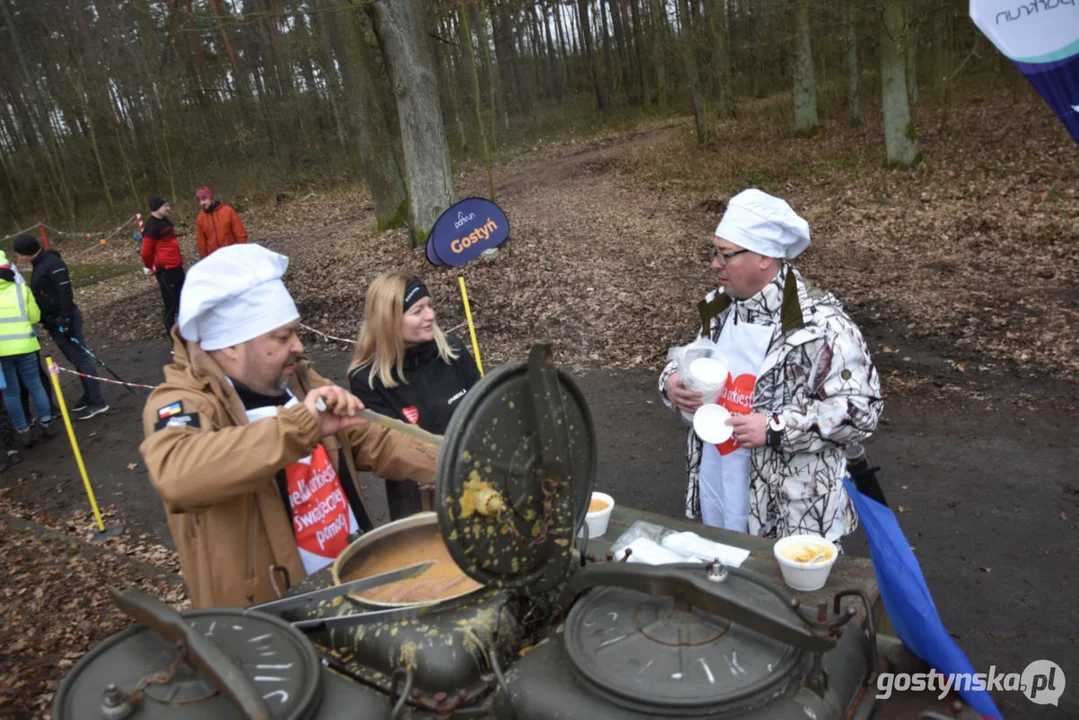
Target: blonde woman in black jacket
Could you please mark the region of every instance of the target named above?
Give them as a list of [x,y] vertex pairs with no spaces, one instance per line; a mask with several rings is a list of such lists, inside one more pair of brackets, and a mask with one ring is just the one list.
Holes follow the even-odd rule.
[[[430,294],[423,282],[400,273],[384,273],[372,283],[366,294],[364,317],[355,355],[348,371],[350,389],[370,410],[414,424],[434,434],[444,434],[454,411],[467,391],[481,378],[472,356],[457,339],[446,335],[437,324]],[[391,521],[422,511],[421,489],[416,482],[386,480],[386,491]]]

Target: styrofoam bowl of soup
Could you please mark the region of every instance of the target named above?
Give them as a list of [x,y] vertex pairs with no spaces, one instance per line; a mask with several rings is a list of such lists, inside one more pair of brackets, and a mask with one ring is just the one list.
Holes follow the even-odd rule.
[[774,554],[779,564],[784,581],[790,588],[800,591],[816,591],[826,584],[831,569],[838,557],[838,548],[831,541],[819,536],[804,534],[785,537],[777,541],[774,546]]
[[600,537],[606,532],[611,514],[615,504],[613,497],[605,493],[593,491],[586,517],[586,523],[588,528],[589,538]]

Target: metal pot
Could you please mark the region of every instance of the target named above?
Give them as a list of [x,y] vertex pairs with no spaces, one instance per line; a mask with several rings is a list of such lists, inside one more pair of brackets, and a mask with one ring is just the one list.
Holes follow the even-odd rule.
[[[335,584],[341,584],[346,570],[353,562],[373,553],[390,543],[397,543],[418,532],[428,532],[432,527],[438,535],[438,520],[435,512],[423,512],[381,526],[367,533],[351,544],[337,557],[332,566],[332,576]],[[348,596],[351,600],[366,606],[382,608],[394,608],[433,605],[450,602],[483,590],[482,586],[436,600],[416,603],[404,602],[386,602],[374,600],[352,593]]]

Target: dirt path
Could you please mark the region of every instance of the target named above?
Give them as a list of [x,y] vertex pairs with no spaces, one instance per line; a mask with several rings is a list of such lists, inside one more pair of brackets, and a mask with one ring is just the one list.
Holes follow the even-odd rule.
[[[957,367],[944,338],[916,338],[868,305],[851,310],[864,330],[886,384],[885,419],[867,449],[874,464],[881,466],[884,489],[921,563],[941,615],[979,671],[1019,672],[1031,661],[1047,657],[1079,679],[1079,625],[1074,603],[1079,584],[1074,542],[1079,506],[1079,444],[1074,428],[1079,397],[1074,384],[1014,369],[978,374]],[[467,269],[487,366],[523,355],[532,336],[554,334],[563,363],[575,368],[595,418],[600,446],[598,486],[624,503],[678,516],[682,512],[684,425],[660,404],[654,383],[667,343],[691,335],[692,300],[712,284],[699,237],[721,208],[708,205],[695,210],[684,194],[659,192],[623,172],[625,151],[668,141],[678,128],[663,128],[582,148],[567,144],[521,159],[499,175],[499,202],[514,209],[515,234],[508,261]],[[402,267],[429,277],[447,328],[460,322],[453,272],[435,272],[414,254],[403,253],[400,233],[372,240],[366,228],[371,216],[361,193],[342,193],[318,205],[314,200],[252,214],[249,224],[267,244],[294,257],[289,277],[307,323],[338,335],[353,336],[359,319],[358,294],[384,267]],[[105,392],[115,411],[77,428],[83,453],[100,502],[115,505],[117,517],[130,531],[170,545],[165,519],[137,451],[143,393],[132,395],[111,386]],[[156,384],[169,353],[164,341],[146,339],[158,332],[156,288],[135,276],[96,290],[86,303],[91,342],[120,375],[134,382]],[[38,518],[59,523],[87,503],[69,451],[62,438],[28,452],[24,464],[0,475],[4,501],[37,511]],[[1006,717],[1079,717],[1079,693],[1074,679],[1057,709],[1032,707],[1016,692],[996,697]],[[322,373],[343,381],[348,349],[312,342],[311,354]],[[483,177],[474,172],[458,179],[462,196],[482,187]],[[385,512],[380,482],[369,485],[373,510]],[[633,286],[642,271],[659,278],[645,289]],[[850,551],[865,554],[864,540],[854,539]]]

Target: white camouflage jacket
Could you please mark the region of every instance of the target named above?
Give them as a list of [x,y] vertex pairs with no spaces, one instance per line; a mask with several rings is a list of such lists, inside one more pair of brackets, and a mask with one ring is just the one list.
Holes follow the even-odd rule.
[[[703,326],[715,342],[730,312],[737,312],[739,322],[774,323],[775,330],[752,395],[755,412],[778,413],[786,424],[780,449],[764,446],[751,450],[749,533],[774,539],[800,533],[815,534],[837,541],[857,528],[857,517],[841,482],[846,472],[845,446],[869,437],[875,429],[883,407],[878,376],[861,333],[832,294],[808,285],[793,267],[784,263],[775,279],[758,294],[740,302],[716,289],[698,305]],[[700,519],[699,473],[702,444],[690,427],[687,434],[688,489],[685,515]],[[659,389],[665,403],[673,408],[664,386],[676,369],[670,362],[659,377]]]

